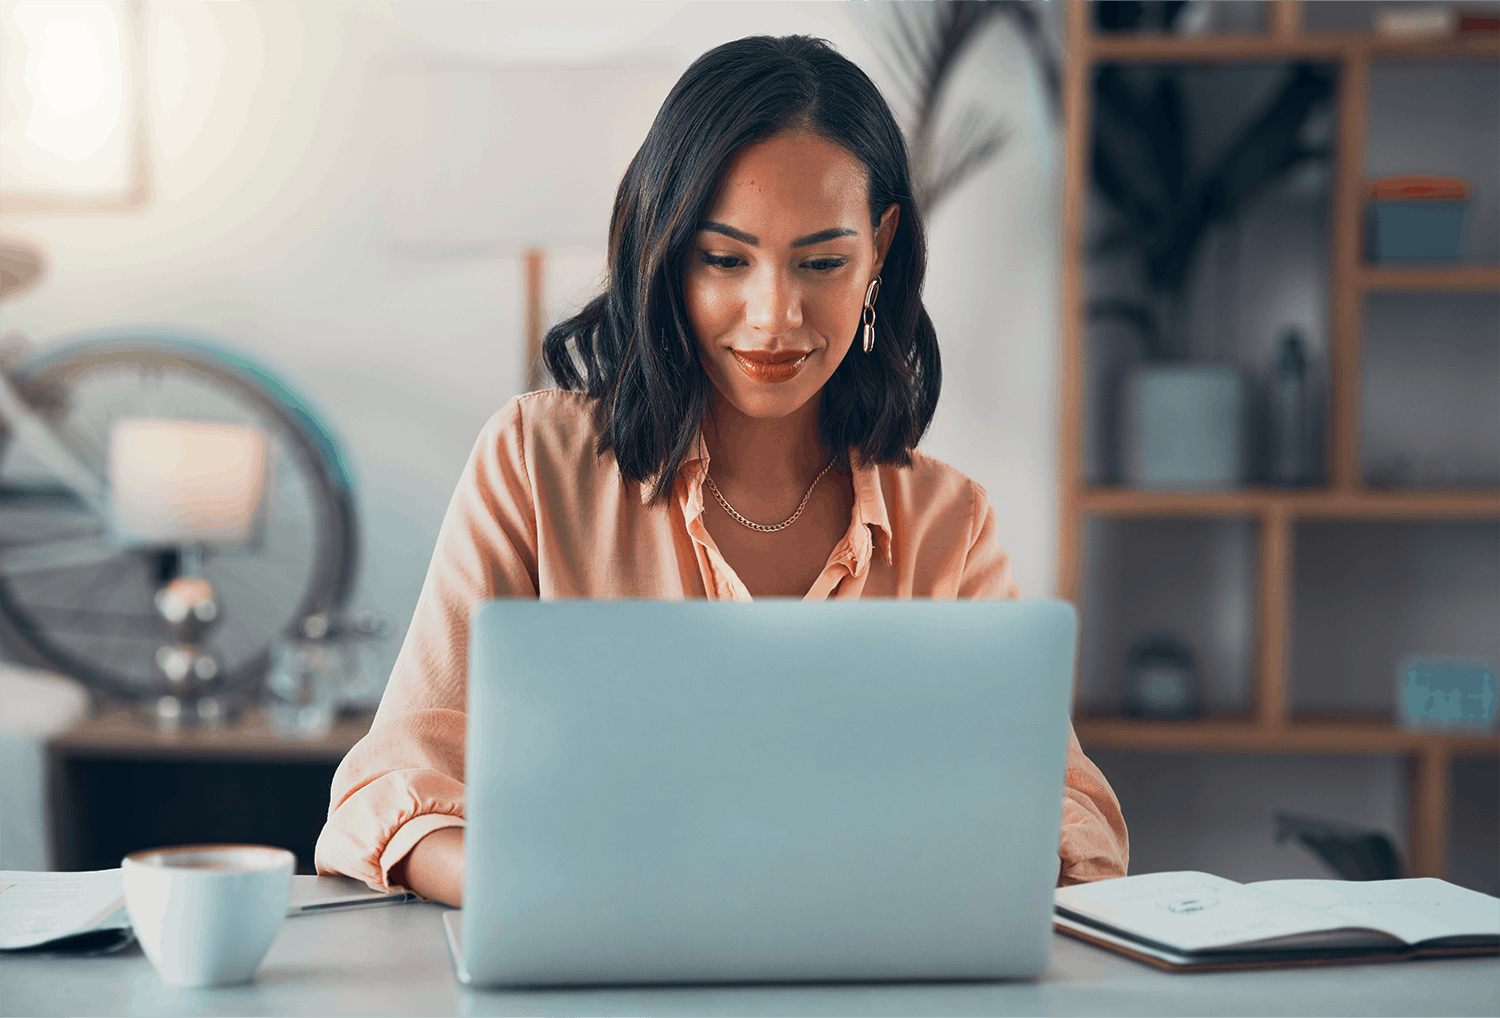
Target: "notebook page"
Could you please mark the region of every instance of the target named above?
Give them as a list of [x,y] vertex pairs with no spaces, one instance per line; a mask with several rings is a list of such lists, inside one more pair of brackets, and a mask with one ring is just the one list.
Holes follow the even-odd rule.
[[34,946],[92,929],[129,926],[122,910],[116,917],[123,899],[122,875],[119,869],[88,872],[54,872],[0,871],[0,884],[8,885],[0,892],[0,951]]
[[1054,893],[1057,906],[1180,951],[1209,950],[1342,927],[1343,921],[1295,903],[1269,896],[1224,878],[1192,870],[1141,875],[1059,888]]
[[1500,899],[1432,877],[1377,881],[1309,880],[1283,880],[1258,882],[1249,886],[1268,894],[1316,909],[1353,925],[1372,926],[1388,931],[1409,943],[1450,936],[1500,935]]

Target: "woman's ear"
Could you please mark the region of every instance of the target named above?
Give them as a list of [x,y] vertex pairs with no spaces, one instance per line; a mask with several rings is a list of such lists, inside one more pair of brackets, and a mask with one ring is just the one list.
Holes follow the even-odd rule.
[[876,258],[874,269],[874,274],[878,276],[881,272],[889,248],[892,242],[899,222],[900,208],[899,203],[892,203],[884,211],[874,237]]

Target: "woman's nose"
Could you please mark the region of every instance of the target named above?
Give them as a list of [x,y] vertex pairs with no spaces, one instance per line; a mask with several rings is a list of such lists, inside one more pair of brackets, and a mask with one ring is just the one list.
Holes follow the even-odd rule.
[[757,274],[750,284],[750,291],[746,297],[746,318],[749,326],[772,337],[778,336],[799,326],[802,322],[800,293],[784,272],[770,270]]

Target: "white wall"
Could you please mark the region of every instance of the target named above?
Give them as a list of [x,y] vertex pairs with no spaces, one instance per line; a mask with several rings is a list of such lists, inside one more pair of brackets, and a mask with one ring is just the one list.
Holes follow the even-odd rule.
[[[154,201],[145,212],[107,216],[8,215],[3,230],[41,242],[51,262],[47,281],[3,310],[3,327],[24,330],[39,346],[76,329],[163,322],[197,329],[261,358],[309,395],[343,437],[358,477],[365,546],[357,601],[391,615],[405,629],[449,493],[479,428],[522,385],[522,273],[513,254],[419,263],[389,249],[380,207],[380,152],[389,126],[371,83],[393,55],[442,51],[529,65],[597,61],[644,53],[669,71],[660,90],[701,51],[751,33],[810,33],[828,38],[882,83],[888,78],[877,56],[883,5],[812,3],[448,4],[183,4],[146,6]],[[1004,28],[985,38],[956,86],[959,96],[978,92],[1015,130],[1002,156],[950,198],[933,219],[927,301],[942,341],[948,382],[927,450],[965,470],[990,489],[1023,591],[1041,597],[1054,591],[1054,442],[1057,150],[1022,49]],[[549,294],[555,313],[576,299],[602,266],[601,252],[577,246],[555,252]],[[565,204],[569,193],[533,193],[517,200]],[[627,154],[597,171],[617,180]],[[549,152],[535,149],[517,157],[546,161]]]

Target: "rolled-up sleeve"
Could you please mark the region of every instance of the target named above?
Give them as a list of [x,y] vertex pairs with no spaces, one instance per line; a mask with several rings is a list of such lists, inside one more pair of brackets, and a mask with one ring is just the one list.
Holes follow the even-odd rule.
[[1117,798],[1100,770],[1083,752],[1070,722],[1068,730],[1069,743],[1065,768],[1065,780],[1059,851],[1062,860],[1058,884],[1062,886],[1126,876],[1128,863],[1128,833]]
[[[1126,876],[1128,862],[1128,833],[1117,798],[1101,771],[1083,752],[1070,721],[1069,725],[1059,849],[1060,865],[1059,886]],[[996,516],[982,487],[977,486],[970,546],[959,587],[960,597],[1019,598],[1020,591],[1011,574],[1010,560],[999,544]]]
[[514,400],[485,425],[448,507],[412,621],[369,733],[345,756],[333,780],[329,815],[314,853],[319,873],[353,876],[376,888],[387,889],[389,871],[424,836],[444,827],[463,826],[468,634],[470,613],[483,601],[499,597],[536,597],[537,579],[535,514],[524,446],[521,402]]

